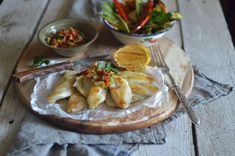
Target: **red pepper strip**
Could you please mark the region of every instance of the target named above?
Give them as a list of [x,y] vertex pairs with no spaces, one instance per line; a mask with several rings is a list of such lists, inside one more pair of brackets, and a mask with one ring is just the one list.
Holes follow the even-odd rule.
[[146,8],[145,12],[142,17],[140,21],[140,23],[139,21],[135,27],[132,32],[134,33],[141,29],[145,24],[149,21],[151,13],[153,9],[154,5],[154,1],[153,0],[149,0],[148,5]]
[[107,88],[109,87],[109,78],[107,76],[104,81]]
[[129,19],[129,18],[126,12],[123,4],[119,2],[117,1],[119,0],[113,0],[114,3],[117,9],[119,15],[126,21],[130,20]]

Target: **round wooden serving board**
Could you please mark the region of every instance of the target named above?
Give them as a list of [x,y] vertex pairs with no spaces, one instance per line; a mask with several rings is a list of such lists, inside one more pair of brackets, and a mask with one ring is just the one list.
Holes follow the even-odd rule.
[[[178,100],[175,94],[169,89],[169,96],[168,100],[162,101],[162,107],[158,108],[148,108],[137,111],[124,118],[109,118],[104,120],[92,121],[83,121],[65,118],[61,118],[53,115],[42,115],[37,113],[33,111],[36,115],[65,129],[67,129],[80,132],[101,134],[106,133],[122,132],[134,130],[144,128],[160,122],[170,117],[175,112],[179,105]],[[162,38],[159,42],[161,49],[164,54],[165,59],[170,68],[171,73],[175,79],[180,85],[184,94],[187,96],[189,96],[192,90],[194,79],[194,75],[192,66],[189,59],[185,54],[183,50],[174,44],[173,42],[166,38]],[[83,57],[88,55],[91,56],[110,53],[110,54],[122,45],[118,44],[116,40],[109,34],[106,35],[100,34],[98,40],[85,52],[78,56],[74,58],[70,58],[75,60]],[[30,48],[24,52],[20,59],[18,63],[17,72],[29,69],[31,67],[32,61],[34,56],[43,55],[55,59],[60,59],[64,60],[69,58],[64,58],[57,56],[49,49],[42,46],[35,42],[35,45]],[[16,84],[18,90],[21,98],[28,108],[32,110],[29,103],[32,90],[35,83],[34,79],[23,83]],[[112,43],[101,44],[104,38],[109,38],[110,43],[110,38],[114,40]]]

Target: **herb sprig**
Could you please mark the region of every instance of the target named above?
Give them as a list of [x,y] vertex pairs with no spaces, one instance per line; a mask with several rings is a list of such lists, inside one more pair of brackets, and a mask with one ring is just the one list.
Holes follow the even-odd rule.
[[116,74],[120,72],[121,71],[112,64],[113,63],[103,61],[101,62],[99,62],[98,65],[98,69],[102,69],[109,70],[115,73]]
[[32,67],[35,67],[33,68],[38,67],[44,64],[48,65],[50,62],[49,60],[40,55],[41,56],[36,56],[34,57]]

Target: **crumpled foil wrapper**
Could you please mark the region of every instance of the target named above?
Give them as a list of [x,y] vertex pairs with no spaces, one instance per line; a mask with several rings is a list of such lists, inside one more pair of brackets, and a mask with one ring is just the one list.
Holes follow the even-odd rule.
[[[31,95],[31,99],[30,104],[32,109],[42,115],[54,115],[58,117],[65,118],[70,118],[78,120],[101,120],[111,118],[122,118],[127,116],[130,114],[146,107],[156,108],[157,107],[161,107],[161,99],[167,100],[168,89],[166,85],[164,85],[164,77],[162,73],[160,68],[148,66],[144,72],[153,76],[155,80],[154,86],[158,86],[159,90],[155,95],[147,98],[141,101],[133,103],[126,109],[112,108],[108,106],[104,103],[99,105],[95,110],[88,109],[74,113],[67,113],[64,108],[66,104],[61,104],[57,103],[51,104],[48,103],[47,98],[50,92],[51,92],[59,78],[63,75],[64,71],[56,73],[50,74],[49,76],[36,78],[36,83],[34,87]],[[84,70],[85,66],[77,66],[76,69],[78,72]]]

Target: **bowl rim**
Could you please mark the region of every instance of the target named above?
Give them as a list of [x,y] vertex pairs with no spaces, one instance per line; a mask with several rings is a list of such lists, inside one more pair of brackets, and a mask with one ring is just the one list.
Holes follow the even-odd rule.
[[166,29],[164,29],[161,31],[157,32],[153,34],[135,34],[135,33],[133,34],[120,31],[117,30],[113,28],[113,27],[107,20],[103,19],[103,21],[108,28],[118,33],[129,36],[134,37],[150,37],[163,34],[164,33],[168,31],[174,26],[175,22],[175,21],[172,22],[172,26]]
[[[86,19],[82,18],[63,18],[61,19],[57,19],[49,22],[42,26],[39,30],[37,34],[37,38],[41,44],[42,44],[50,48],[57,50],[63,50],[65,51],[74,50],[83,46],[87,46],[91,44],[91,43],[95,41],[98,36],[99,33],[98,32],[97,28]],[[70,20],[78,22],[84,23],[84,22],[89,25],[93,28],[94,28],[95,32],[95,35],[94,36],[90,41],[80,45],[76,47],[68,48],[62,48],[50,46],[50,45],[42,41],[43,40],[39,37],[40,35],[41,33],[42,35],[42,30],[49,25],[50,25],[57,22],[62,21],[67,21],[65,20]]]

